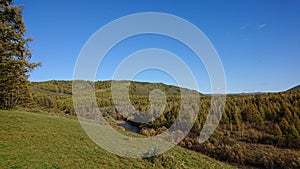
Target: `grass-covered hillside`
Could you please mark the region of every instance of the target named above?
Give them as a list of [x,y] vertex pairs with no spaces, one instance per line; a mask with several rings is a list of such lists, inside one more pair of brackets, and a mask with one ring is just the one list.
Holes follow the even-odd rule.
[[[72,168],[158,168],[221,168],[233,168],[228,165],[219,162],[201,154],[180,147],[176,147],[168,152],[153,159],[137,159],[123,158],[110,153],[102,149],[90,140],[88,136],[84,132],[76,118],[69,117],[55,116],[19,111],[10,111],[0,110],[0,168],[37,168],[44,169]],[[130,135],[131,133],[126,133]]]

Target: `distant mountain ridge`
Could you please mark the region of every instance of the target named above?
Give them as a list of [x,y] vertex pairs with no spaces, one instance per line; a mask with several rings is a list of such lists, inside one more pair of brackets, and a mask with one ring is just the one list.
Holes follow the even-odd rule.
[[295,90],[300,90],[300,85],[298,85],[294,87],[288,90],[288,91]]

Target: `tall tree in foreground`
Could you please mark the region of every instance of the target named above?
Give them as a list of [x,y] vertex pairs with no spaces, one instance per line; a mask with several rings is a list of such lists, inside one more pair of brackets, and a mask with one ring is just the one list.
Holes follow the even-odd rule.
[[40,64],[38,63],[30,63],[31,53],[29,49],[29,43],[33,40],[30,38],[26,38],[24,37],[26,30],[25,25],[23,21],[22,11],[22,7],[16,6],[13,4],[12,0],[0,0],[0,108],[8,109],[13,108],[18,105],[26,104],[31,98],[29,88],[28,73]]

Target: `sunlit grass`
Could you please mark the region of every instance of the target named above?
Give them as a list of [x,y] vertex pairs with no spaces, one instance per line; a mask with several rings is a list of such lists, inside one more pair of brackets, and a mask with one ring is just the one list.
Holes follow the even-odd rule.
[[77,119],[58,116],[54,116],[18,111],[8,111],[0,110],[0,168],[231,168],[225,164],[212,159],[198,153],[177,147],[153,159],[138,159],[124,158],[110,153],[96,145],[85,133],[81,127]]

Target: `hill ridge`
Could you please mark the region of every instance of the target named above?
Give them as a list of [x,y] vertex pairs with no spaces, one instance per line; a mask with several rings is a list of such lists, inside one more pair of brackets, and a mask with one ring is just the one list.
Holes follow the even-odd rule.
[[297,85],[291,88],[287,90],[289,91],[294,90],[300,90],[300,85]]

